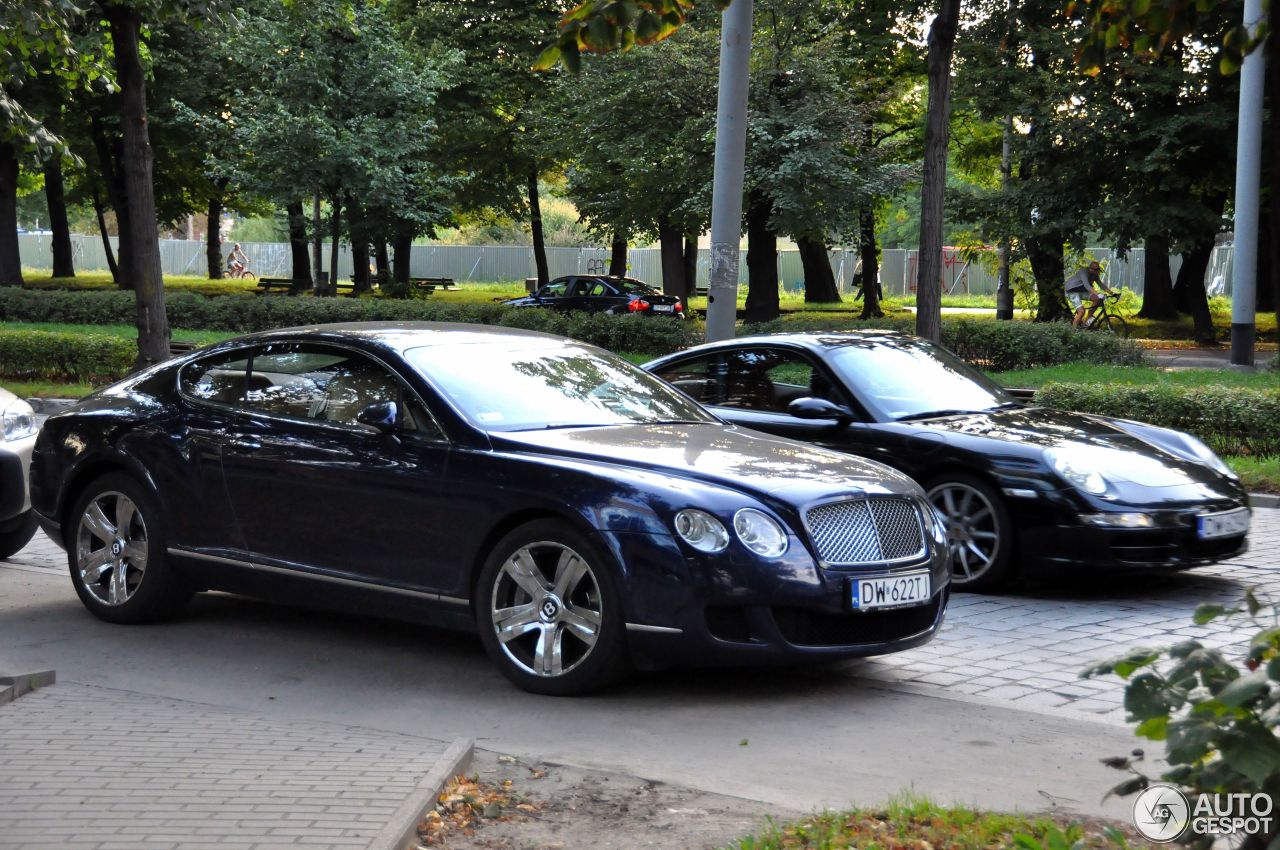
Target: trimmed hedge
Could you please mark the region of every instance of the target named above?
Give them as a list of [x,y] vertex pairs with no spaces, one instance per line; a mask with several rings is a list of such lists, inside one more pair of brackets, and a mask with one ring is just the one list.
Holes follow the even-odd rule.
[[[515,309],[496,304],[444,304],[413,300],[254,296],[210,298],[191,293],[177,292],[165,296],[169,325],[182,329],[245,332],[336,322],[373,321],[428,321],[511,326],[567,336],[614,350],[625,350],[659,355],[699,342],[699,323],[638,316],[608,316],[600,314],[565,314],[535,309]],[[0,287],[0,321],[82,324],[133,324],[137,318],[133,293],[117,291],[41,291]]]
[[[944,319],[942,323],[942,344],[970,363],[992,371],[1003,371],[1072,362],[1085,362],[1116,365],[1137,365],[1143,362],[1142,350],[1134,343],[1105,333],[1075,331],[1068,323],[1045,323],[964,319]],[[914,333],[914,318],[897,318],[861,321],[812,315],[746,326],[744,333],[756,333],[877,329]]]
[[108,335],[32,330],[0,332],[0,376],[12,379],[38,379],[90,383],[104,382],[121,378],[131,371],[137,355],[136,341]]
[[1193,387],[1048,383],[1035,393],[1035,402],[1044,406],[1136,420],[1189,432],[1199,438],[1220,454],[1266,456],[1280,455],[1280,392],[1228,387]]

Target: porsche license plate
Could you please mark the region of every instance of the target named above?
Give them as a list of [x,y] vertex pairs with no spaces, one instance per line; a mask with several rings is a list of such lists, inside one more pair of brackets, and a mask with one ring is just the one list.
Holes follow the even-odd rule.
[[1246,508],[1240,508],[1220,513],[1197,515],[1197,534],[1200,539],[1212,539],[1235,536],[1248,533],[1250,523],[1250,511]]
[[853,579],[850,583],[851,589],[851,608],[858,610],[927,604],[931,596],[931,577],[929,571],[919,571],[885,577]]

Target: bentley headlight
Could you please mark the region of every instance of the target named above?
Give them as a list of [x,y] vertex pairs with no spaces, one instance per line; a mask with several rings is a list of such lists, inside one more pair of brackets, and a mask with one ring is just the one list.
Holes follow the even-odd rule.
[[724,525],[715,517],[707,512],[695,509],[685,509],[676,514],[674,524],[678,536],[696,550],[709,553],[719,552],[726,548],[729,542],[729,535]]
[[1101,472],[1090,460],[1068,452],[1045,449],[1045,457],[1051,467],[1065,480],[1087,493],[1099,495],[1106,491],[1107,483]]
[[777,522],[762,512],[751,508],[745,508],[737,512],[734,517],[734,528],[739,538],[748,549],[764,557],[774,558],[783,554],[787,550],[788,540],[786,532]]
[[11,402],[0,415],[3,429],[3,441],[10,441],[17,440],[33,436],[37,431],[36,422],[34,412],[30,405],[20,398]]

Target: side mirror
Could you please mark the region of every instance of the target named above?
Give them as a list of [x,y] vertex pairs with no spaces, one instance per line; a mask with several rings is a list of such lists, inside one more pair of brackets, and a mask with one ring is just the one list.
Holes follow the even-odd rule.
[[843,426],[852,421],[856,418],[853,412],[848,408],[825,399],[810,397],[801,397],[789,402],[787,410],[790,415],[800,419],[812,420],[833,419]]
[[379,401],[371,404],[362,409],[357,415],[357,422],[382,434],[391,434],[396,431],[399,419],[398,404],[393,401]]

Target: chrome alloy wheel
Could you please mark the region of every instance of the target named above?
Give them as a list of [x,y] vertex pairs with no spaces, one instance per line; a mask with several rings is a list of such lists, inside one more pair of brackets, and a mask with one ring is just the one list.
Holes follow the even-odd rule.
[[79,522],[76,540],[76,564],[83,586],[100,602],[109,606],[123,605],[134,596],[144,577],[148,559],[148,538],[144,519],[133,500],[119,491],[107,491],[101,493],[86,505]]
[[592,651],[600,634],[603,607],[598,583],[590,565],[575,551],[560,543],[549,541],[528,543],[509,556],[498,571],[491,598],[491,621],[503,653],[520,669],[539,677],[557,677],[569,672],[585,660]]
[[930,500],[946,519],[950,562],[954,580],[960,585],[979,579],[989,570],[1000,554],[1000,530],[995,510],[985,495],[974,487],[961,482],[945,482],[934,487],[927,492]]

